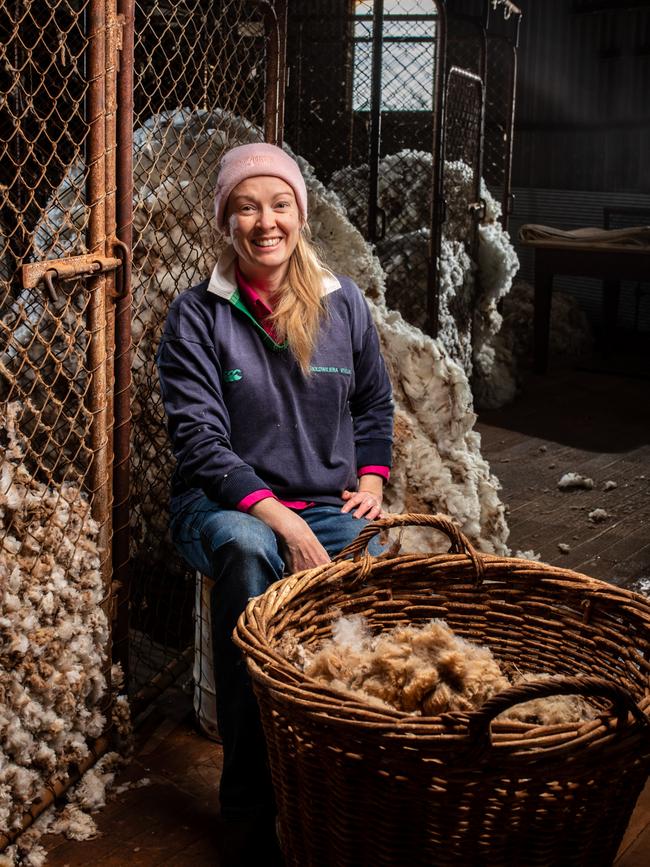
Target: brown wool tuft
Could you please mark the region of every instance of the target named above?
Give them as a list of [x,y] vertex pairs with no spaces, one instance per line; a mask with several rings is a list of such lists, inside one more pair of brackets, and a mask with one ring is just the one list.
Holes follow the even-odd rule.
[[[280,644],[280,651],[309,677],[353,697],[377,706],[395,709],[418,716],[433,716],[448,712],[477,710],[491,697],[521,681],[550,677],[546,674],[522,674],[513,668],[512,680],[508,678],[488,647],[477,645],[455,634],[443,620],[433,620],[421,626],[399,626],[373,636],[366,621],[358,616],[340,617],[333,622],[332,637],[313,645],[300,644],[294,632],[286,632]],[[592,719],[596,712],[582,697],[561,695],[532,701],[512,707],[501,717],[541,725],[551,725]]]

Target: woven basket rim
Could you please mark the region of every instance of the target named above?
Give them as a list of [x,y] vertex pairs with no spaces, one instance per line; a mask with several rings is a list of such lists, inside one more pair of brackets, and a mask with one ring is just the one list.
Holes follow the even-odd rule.
[[[586,592],[585,617],[588,623],[589,607],[597,598],[619,605],[621,613],[646,615],[650,625],[650,600],[634,592],[566,568],[527,559],[479,553],[472,551],[464,553],[407,554],[373,557],[366,553],[357,556],[355,560],[342,560],[290,575],[270,586],[264,594],[250,601],[240,618],[234,634],[235,641],[245,654],[253,682],[274,692],[277,701],[299,702],[302,712],[356,726],[355,717],[360,717],[359,725],[365,725],[387,736],[410,737],[431,734],[456,736],[460,725],[466,728],[481,710],[427,717],[391,708],[379,707],[309,677],[283,655],[269,640],[266,629],[287,616],[287,612],[318,591],[322,596],[340,590],[345,582],[371,583],[372,579],[400,566],[415,565],[463,574],[463,580],[454,580],[454,588],[465,589],[469,586],[499,587],[512,575],[557,589]],[[615,717],[610,713],[598,713],[595,720],[580,723],[543,726],[532,723],[518,723],[514,729],[512,720],[493,720],[490,726],[495,744],[510,742],[536,749],[547,736],[557,737],[565,733],[568,740],[581,741],[602,728],[617,729]],[[634,703],[650,722],[650,696],[647,690],[645,696]],[[408,587],[400,586],[398,591],[403,595],[408,592]],[[477,560],[482,575],[477,579]],[[326,609],[334,606],[321,599]]]

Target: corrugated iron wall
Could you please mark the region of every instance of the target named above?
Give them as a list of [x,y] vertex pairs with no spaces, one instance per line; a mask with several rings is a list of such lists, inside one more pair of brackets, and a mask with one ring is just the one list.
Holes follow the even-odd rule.
[[[591,190],[650,191],[650,23],[650,6],[635,9],[623,0],[595,3],[576,0],[523,0],[524,21],[520,58],[513,182],[515,186],[560,189]],[[612,7],[607,11],[586,13],[585,9]]]
[[[603,226],[605,207],[650,208],[650,8],[628,8],[636,4],[617,0],[517,0],[524,13],[519,64],[513,171],[514,208],[510,226],[514,239],[523,223],[540,223],[569,229],[584,226]],[[618,326],[632,332],[650,332],[650,287],[623,283],[619,308]],[[596,280],[557,276],[555,286],[575,296],[596,328],[602,315],[602,283]],[[522,277],[532,282],[533,258],[531,251],[518,245]]]

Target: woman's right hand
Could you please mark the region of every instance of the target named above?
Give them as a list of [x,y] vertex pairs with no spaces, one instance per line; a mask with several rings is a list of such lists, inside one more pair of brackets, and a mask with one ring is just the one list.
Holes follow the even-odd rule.
[[268,498],[258,502],[250,509],[250,513],[266,523],[274,531],[281,541],[282,553],[286,563],[289,574],[330,562],[330,558],[326,551],[307,523],[297,514],[273,498]]

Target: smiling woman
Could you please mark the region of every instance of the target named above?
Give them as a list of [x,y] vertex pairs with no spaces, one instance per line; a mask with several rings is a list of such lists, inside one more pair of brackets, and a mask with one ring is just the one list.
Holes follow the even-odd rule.
[[257,281],[258,290],[268,296],[277,291],[286,278],[289,260],[298,242],[302,221],[292,188],[280,178],[262,176],[247,179],[239,184],[229,198],[226,226],[226,234],[231,240],[241,269],[249,279]]
[[250,597],[260,594],[284,574],[323,564],[349,544],[369,521],[381,515],[383,484],[390,474],[393,410],[391,388],[368,307],[359,288],[347,277],[332,274],[321,261],[309,240],[307,191],[298,164],[281,149],[267,144],[248,144],[230,150],[222,159],[215,194],[216,224],[229,243],[209,279],[181,294],[171,306],[157,356],[161,385],[176,462],[171,506],[173,540],[190,565],[215,581],[210,597],[218,723],[225,753],[219,795],[227,845],[219,863],[237,865],[282,863],[274,835],[274,801],[258,711],[241,656],[230,638],[236,622]]

